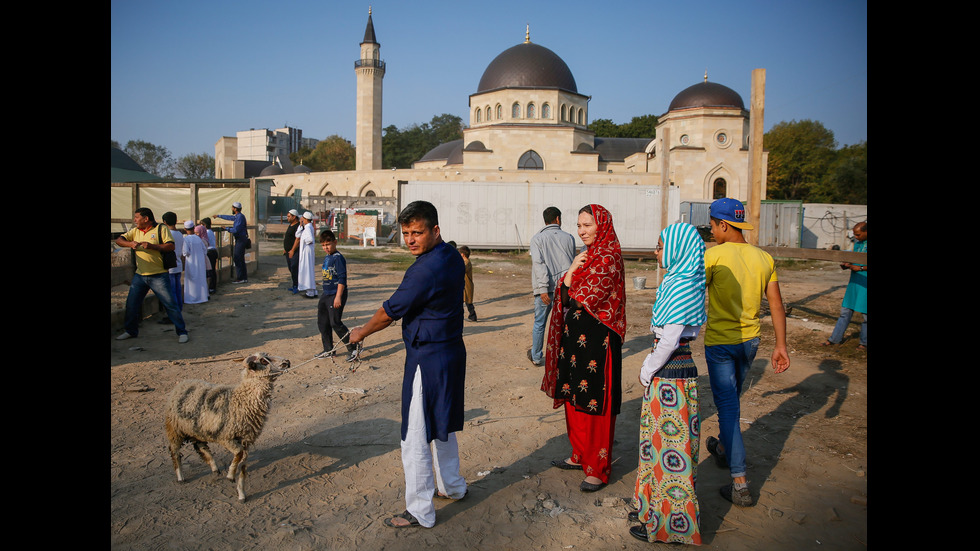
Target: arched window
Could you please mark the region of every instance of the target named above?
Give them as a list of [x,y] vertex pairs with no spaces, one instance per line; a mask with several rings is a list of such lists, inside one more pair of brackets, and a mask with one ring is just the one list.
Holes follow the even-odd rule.
[[583,125],[583,121],[584,113],[583,115],[584,110],[581,108],[579,108],[578,113],[578,121],[577,121],[579,125]]
[[502,110],[502,105],[498,104],[496,106],[496,119],[501,120],[499,119],[503,119]]
[[476,111],[476,122],[478,123],[482,122],[481,115],[481,109],[477,108]]
[[486,119],[487,123],[491,121],[491,109],[489,105],[488,104],[485,108]]
[[550,108],[550,104],[546,103],[542,105],[541,116],[544,119],[550,119],[551,117]]
[[536,117],[536,111],[535,104],[533,103],[529,103],[526,110],[526,117],[530,119],[532,119]]
[[560,111],[561,121],[563,122],[567,120],[567,114],[566,105],[563,104],[561,107],[561,113]]
[[713,199],[719,199],[727,197],[727,184],[726,180],[722,178],[717,178],[713,183]]
[[519,103],[515,102],[512,107],[512,118],[516,119],[521,117],[521,109]]
[[539,155],[533,150],[529,150],[520,157],[518,164],[518,170],[543,170],[543,161]]

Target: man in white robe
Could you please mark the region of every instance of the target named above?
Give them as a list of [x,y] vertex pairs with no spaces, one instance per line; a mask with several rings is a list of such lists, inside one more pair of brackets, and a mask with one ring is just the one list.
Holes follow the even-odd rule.
[[207,246],[194,231],[195,221],[189,220],[184,223],[184,236],[182,250],[182,255],[184,259],[184,304],[195,304],[207,302],[209,297],[209,293],[207,277],[208,262],[207,253]]
[[298,292],[305,292],[306,298],[317,298],[317,293],[315,275],[315,239],[313,221],[312,223],[313,215],[310,211],[306,211],[301,217],[302,230],[296,234],[300,242],[299,251],[298,286]]

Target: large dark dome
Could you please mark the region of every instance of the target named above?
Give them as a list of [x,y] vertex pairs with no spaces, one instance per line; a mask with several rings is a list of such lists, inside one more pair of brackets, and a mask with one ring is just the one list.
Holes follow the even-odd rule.
[[706,81],[689,87],[677,94],[670,104],[668,111],[679,109],[705,107],[728,107],[744,109],[744,104],[739,94],[733,90],[723,85]]
[[501,53],[489,64],[480,81],[477,94],[501,88],[555,88],[578,93],[576,82],[566,63],[556,54],[547,48],[530,42],[526,42],[510,48]]

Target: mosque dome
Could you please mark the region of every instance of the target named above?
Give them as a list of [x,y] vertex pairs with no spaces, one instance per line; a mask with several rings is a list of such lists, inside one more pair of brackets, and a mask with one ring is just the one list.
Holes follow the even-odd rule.
[[301,164],[294,167],[293,170],[294,173],[310,173],[313,171],[309,167],[302,164]]
[[744,104],[739,94],[730,88],[723,85],[705,81],[689,87],[677,94],[670,104],[668,111],[680,109],[708,107],[724,107],[744,109]]
[[285,172],[276,164],[274,163],[261,170],[259,175],[262,177],[281,175]]
[[526,41],[502,52],[490,63],[483,74],[478,87],[477,94],[504,88],[555,88],[578,93],[576,82],[566,63],[556,54],[548,48]]

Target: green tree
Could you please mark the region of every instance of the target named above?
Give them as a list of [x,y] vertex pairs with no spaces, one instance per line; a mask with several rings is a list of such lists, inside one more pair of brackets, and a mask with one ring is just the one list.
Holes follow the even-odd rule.
[[595,119],[589,124],[587,128],[595,133],[595,136],[600,137],[619,137],[619,131],[620,133],[619,125],[615,124],[611,119]]
[[430,123],[412,124],[403,129],[399,129],[393,125],[384,128],[382,139],[382,168],[410,168],[414,162],[418,161],[428,152],[438,145],[462,138],[464,125],[460,117],[448,114],[441,114],[433,117]]
[[836,156],[837,144],[832,131],[826,128],[819,121],[805,120],[795,121],[780,122],[764,135],[764,144],[769,153],[767,184],[767,194],[769,199],[808,200],[822,182]]
[[213,179],[215,176],[215,161],[214,157],[207,153],[202,153],[198,154],[187,154],[177,159],[174,165],[175,171],[180,177],[190,179]]
[[289,157],[293,165],[297,166],[301,164],[305,166],[309,166],[309,160],[313,153],[313,148],[307,147],[302,147],[296,151],[289,153]]
[[355,170],[355,148],[347,139],[335,134],[321,140],[308,156],[303,158],[303,164],[315,172]]
[[821,202],[851,204],[867,204],[868,185],[867,176],[867,143],[863,141],[858,144],[844,147],[837,151],[835,158],[829,167],[821,183],[817,188],[811,200],[815,202]]
[[658,118],[653,115],[634,116],[629,123],[621,126],[622,137],[637,138],[652,138],[656,136],[656,127],[658,123]]
[[630,122],[623,124],[616,124],[610,119],[595,119],[588,125],[588,129],[594,132],[596,137],[607,138],[618,138],[622,137],[633,138],[652,138],[656,136],[656,127],[659,119],[654,115],[633,116]]
[[170,152],[165,146],[158,146],[142,140],[130,140],[122,150],[141,166],[146,171],[157,176],[165,178],[170,178],[174,177],[174,162]]

